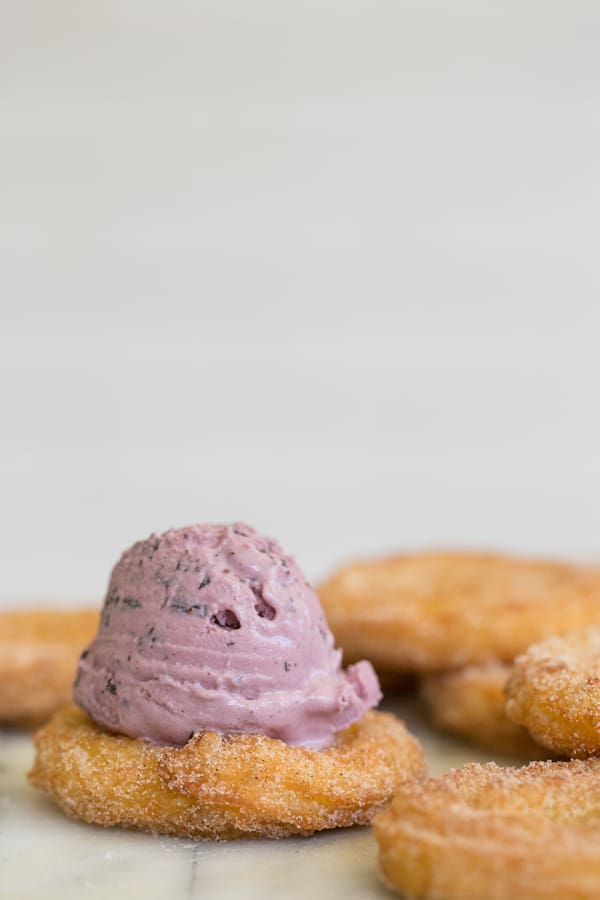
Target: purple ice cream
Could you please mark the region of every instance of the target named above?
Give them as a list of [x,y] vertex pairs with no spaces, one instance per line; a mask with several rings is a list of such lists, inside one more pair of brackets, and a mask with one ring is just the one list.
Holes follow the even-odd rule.
[[112,572],[97,637],[81,657],[74,689],[75,700],[97,723],[113,731],[181,746],[197,731],[248,732],[264,734],[299,746],[324,747],[336,732],[357,720],[382,697],[373,666],[366,660],[341,670],[341,651],[337,650],[317,597],[295,562],[275,543],[245,524],[196,525],[151,536],[126,551]]

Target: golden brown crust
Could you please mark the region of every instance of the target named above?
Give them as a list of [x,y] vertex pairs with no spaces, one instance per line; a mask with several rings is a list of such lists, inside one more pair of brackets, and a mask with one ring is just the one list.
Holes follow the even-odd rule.
[[0,722],[27,728],[36,727],[46,721],[62,706],[69,701],[78,658],[85,646],[93,639],[98,625],[99,613],[97,609],[60,610],[56,609],[30,609],[22,611],[0,611]]
[[507,714],[511,720],[526,727],[536,739],[545,746],[564,755],[579,757],[600,754],[600,627],[590,627],[559,637],[551,638],[530,647],[527,652],[516,660],[507,688]]
[[600,624],[600,571],[562,563],[489,554],[429,552],[360,562],[346,566],[321,585],[318,592],[337,643],[353,658],[367,657],[376,665],[402,671],[431,671],[456,668],[493,659],[509,662],[536,640],[583,625]]
[[368,712],[359,722],[337,735],[333,747],[320,751],[290,746],[262,735],[205,733],[196,735],[182,748],[167,747],[106,732],[73,706],[60,711],[35,737],[37,753],[30,779],[35,786],[47,792],[69,816],[107,826],[116,826],[192,838],[278,837],[370,822],[404,780],[425,775],[424,751],[400,721],[387,713]]
[[522,725],[517,725],[508,718],[505,710],[506,702],[505,687],[512,669],[510,664],[493,661],[488,663],[468,666],[460,670],[431,674],[424,677],[421,686],[421,696],[428,707],[433,725],[443,730],[467,739],[480,746],[501,754],[529,760],[550,758],[550,752],[536,742]]
[[380,867],[387,883],[403,892],[407,900],[586,900],[600,896],[600,759],[565,762],[534,762],[521,769],[503,769],[492,763],[484,765],[470,764],[461,769],[420,784],[402,784],[390,806],[373,821],[380,852]]

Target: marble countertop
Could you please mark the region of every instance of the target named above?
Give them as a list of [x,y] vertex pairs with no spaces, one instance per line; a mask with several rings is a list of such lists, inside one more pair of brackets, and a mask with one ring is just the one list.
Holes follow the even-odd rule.
[[[307,838],[222,843],[196,842],[98,827],[67,819],[44,795],[30,787],[25,776],[34,755],[30,735],[2,732],[0,739],[0,897],[15,900],[38,898],[68,900],[102,897],[119,898],[142,897],[146,900],[168,897],[172,900],[220,900],[277,898],[285,896],[287,900],[385,898],[395,896],[379,882],[376,865],[377,847],[370,828],[344,829]],[[432,732],[425,724],[414,700],[401,698],[384,705],[401,716],[424,743],[432,775],[469,761],[483,761],[488,758],[473,747]]]

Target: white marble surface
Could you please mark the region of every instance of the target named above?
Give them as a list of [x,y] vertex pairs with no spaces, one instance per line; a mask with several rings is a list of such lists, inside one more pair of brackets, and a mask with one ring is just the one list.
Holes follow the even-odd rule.
[[[245,841],[226,843],[199,843],[98,827],[68,820],[46,797],[28,785],[25,775],[33,756],[30,737],[3,732],[0,738],[0,897],[10,900],[27,900],[44,897],[48,900],[79,900],[83,898],[137,898],[183,900],[272,900],[276,898],[334,900],[361,900],[394,896],[378,881],[376,861],[376,844],[370,828],[347,829],[307,838],[296,838],[277,841]],[[425,743],[432,775],[468,761],[482,761],[489,758],[473,747],[433,733],[426,727],[413,701],[399,700],[387,705],[403,717]]]

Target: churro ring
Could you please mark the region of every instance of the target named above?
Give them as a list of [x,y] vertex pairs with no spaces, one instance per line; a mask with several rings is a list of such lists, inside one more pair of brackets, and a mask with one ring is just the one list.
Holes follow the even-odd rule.
[[507,714],[511,720],[526,727],[537,741],[556,752],[575,757],[600,755],[600,628],[590,627],[563,636],[551,638],[533,645],[515,661],[514,670],[507,687]]
[[228,839],[242,837],[278,837],[370,822],[404,780],[425,775],[424,754],[419,744],[398,719],[386,713],[368,712],[355,724],[336,734],[333,745],[323,751],[297,747],[257,734],[220,734],[213,732],[198,733],[180,749],[106,732],[74,706],[61,710],[35,737],[37,752],[30,783],[48,793],[69,816],[105,826],[115,826],[198,839]]
[[66,610],[40,609],[0,611],[0,722],[21,727],[36,727],[46,721],[62,706],[70,700],[78,656],[97,631],[99,613],[98,609],[82,609]]
[[503,769],[492,763],[484,765],[472,764],[421,784],[402,784],[390,806],[373,821],[380,852],[380,865],[385,881],[411,900],[590,900],[600,895],[600,759],[564,762],[534,762],[521,769]]
[[421,696],[428,708],[432,723],[436,727],[464,738],[482,747],[505,755],[523,759],[546,759],[551,755],[549,751],[536,742],[526,728],[511,721],[505,713],[506,699],[505,688],[512,669],[511,665],[497,661],[486,663],[474,664],[458,670],[424,675],[421,685]]
[[580,626],[600,623],[600,571],[557,562],[525,559],[490,554],[425,552],[418,554],[363,561],[346,566],[322,585],[318,592],[336,641],[350,658],[367,657],[376,666],[408,671],[427,671],[456,668],[493,659],[509,662],[536,640]]

